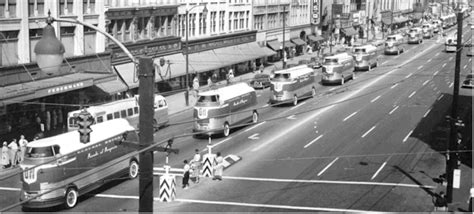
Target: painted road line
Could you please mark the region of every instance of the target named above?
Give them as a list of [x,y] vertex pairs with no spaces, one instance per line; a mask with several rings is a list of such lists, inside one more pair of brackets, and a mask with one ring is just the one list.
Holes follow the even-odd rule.
[[260,134],[258,133],[256,133],[248,137],[248,139],[255,140],[259,139],[258,135]]
[[331,91],[338,89],[338,87],[335,87],[330,89],[328,90]]
[[267,105],[261,106],[264,108],[269,106],[269,104],[265,104]]
[[324,136],[322,135],[318,136],[318,137],[314,139],[310,142],[303,147],[306,148],[308,147],[312,144]]
[[451,56],[449,59],[449,61],[452,61],[453,57]]
[[437,98],[438,102],[444,95],[442,94]]
[[423,84],[423,86],[427,84],[430,80],[426,80]]
[[307,102],[302,102],[304,103],[301,103],[289,109],[292,110],[293,110],[305,104]]
[[466,69],[467,68],[467,64],[462,68]]
[[[231,137],[228,138],[223,140],[215,144],[213,144],[209,147],[213,148],[221,144],[230,140],[231,139],[233,138]],[[203,151],[207,151],[207,147],[206,149],[203,149]]]
[[382,63],[380,64],[382,65],[388,62],[389,61],[386,61]]
[[435,91],[439,88],[436,87],[432,89],[434,90]]
[[265,121],[262,122],[251,127],[243,131],[245,132],[249,131],[267,122]]
[[424,66],[422,65],[417,68],[419,70]]
[[453,87],[453,83],[452,82],[449,86],[449,88]]
[[332,161],[323,169],[316,175],[319,176],[320,176],[331,166],[340,158],[338,157],[336,158]]
[[358,111],[354,112],[342,120],[344,121],[348,120],[350,118],[359,112],[356,112]]
[[437,75],[439,71],[435,71],[437,72],[433,73],[433,76],[436,76]]
[[446,63],[445,63],[442,65],[443,69],[446,65]]
[[261,95],[262,94],[257,94],[257,97],[260,97]]
[[9,191],[20,191],[21,189],[20,188],[16,188],[4,187],[0,187],[0,190]]
[[376,177],[386,164],[387,162],[386,160],[381,166],[371,178],[371,180],[372,180]]
[[413,91],[408,97],[409,98],[411,98],[416,92],[417,91]]
[[434,56],[438,56],[440,53],[439,52]]
[[400,107],[398,106],[397,106],[388,113],[391,114]]
[[406,76],[404,77],[406,78],[410,78],[408,77],[412,76],[413,73],[411,73]]
[[104,194],[98,194],[94,195],[94,197],[106,198],[110,198],[127,199],[137,199],[138,201],[139,197],[140,196],[120,195]]
[[[251,207],[266,208],[277,209],[292,210],[305,211],[303,210],[309,211],[313,211],[336,212],[359,212],[363,213],[368,212],[368,213],[375,212],[380,212],[378,211],[368,211],[364,210],[346,209],[335,208],[317,207],[298,206],[286,205],[264,204],[247,203],[239,202],[214,201],[206,200],[184,199],[182,199],[176,198],[175,201],[183,203],[195,203],[206,204],[219,205],[234,206]],[[159,201],[158,197],[154,198],[155,201]]]
[[372,103],[379,99],[381,96],[380,95],[370,101]]
[[422,116],[425,117],[430,113],[431,109],[427,109],[429,110]]
[[287,117],[286,118],[286,119],[293,120],[297,119],[296,118],[296,115],[291,115]]
[[[432,58],[431,58],[426,62],[431,62],[432,60]],[[439,54],[439,53],[438,52],[438,54]]]
[[[384,73],[361,87],[344,95],[339,99],[335,102],[324,107],[316,111],[311,115],[309,115],[303,119],[298,121],[297,123],[279,132],[270,138],[251,150],[253,152],[257,151],[271,143],[276,142],[286,136],[290,133],[295,131],[301,126],[317,117],[322,114],[328,111],[338,104],[351,98],[357,95],[364,90],[371,87],[382,79],[399,70],[397,68]],[[432,45],[420,52],[414,56],[399,64],[399,68],[411,62],[420,56],[424,54],[432,49],[437,45],[432,43]]]
[[374,126],[366,132],[361,136],[363,138],[369,134],[373,129],[375,129],[376,126]]
[[389,88],[393,89],[394,88],[399,84],[397,83],[395,84]]
[[406,136],[403,140],[402,143],[403,141],[403,143],[407,141],[410,136],[413,132],[413,130],[411,130]]

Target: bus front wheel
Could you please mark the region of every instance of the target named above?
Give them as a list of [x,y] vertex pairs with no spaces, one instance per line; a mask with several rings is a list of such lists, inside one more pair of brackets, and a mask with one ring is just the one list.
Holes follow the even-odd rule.
[[226,137],[230,135],[230,128],[228,123],[226,122],[225,121],[224,128],[224,136]]
[[73,187],[69,187],[66,192],[65,202],[66,208],[71,209],[69,208],[74,208],[77,204],[78,198],[78,194],[77,190]]
[[257,123],[258,121],[258,114],[255,110],[252,115],[252,121],[253,123]]
[[132,160],[130,163],[129,168],[129,177],[130,179],[134,179],[138,176],[139,168],[138,162],[136,160]]

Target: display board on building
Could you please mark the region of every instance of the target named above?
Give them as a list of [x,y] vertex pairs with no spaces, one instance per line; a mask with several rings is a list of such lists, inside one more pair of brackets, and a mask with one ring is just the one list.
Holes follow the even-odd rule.
[[392,18],[393,14],[392,11],[382,11],[381,14],[382,18],[382,22],[385,24],[390,25],[388,24],[392,24]]
[[332,14],[335,18],[336,15],[342,15],[343,11],[343,4],[332,4]]

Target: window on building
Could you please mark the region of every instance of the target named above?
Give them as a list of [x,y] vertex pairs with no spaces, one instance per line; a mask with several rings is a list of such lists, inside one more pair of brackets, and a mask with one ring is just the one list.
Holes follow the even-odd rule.
[[196,18],[197,14],[191,14],[190,16],[189,23],[189,27],[191,27],[187,30],[190,30],[189,35],[190,36],[195,36],[196,34]]
[[234,30],[237,30],[238,28],[238,20],[239,22],[238,15],[239,13],[238,12],[234,12],[234,21],[233,19],[234,23],[234,27],[233,25]]
[[73,14],[73,0],[60,0],[60,15],[66,15]]
[[220,11],[220,21],[219,19],[220,26],[219,31],[222,32],[226,29],[224,29],[225,22],[225,18],[224,20],[225,16],[225,11]]
[[199,26],[199,35],[205,34],[204,33],[204,21],[203,14],[201,13],[199,13],[199,24],[198,22]]
[[16,0],[0,0],[0,18],[16,18]]
[[232,12],[229,12],[229,19],[228,17],[229,22],[228,27],[228,31],[232,31]]
[[83,0],[83,13],[86,14],[94,14],[96,13],[95,9],[96,9],[95,1],[97,0]]
[[240,15],[240,19],[239,23],[240,25],[240,29],[244,29],[245,22],[244,24],[245,18],[245,12],[241,12]]
[[131,25],[132,21],[131,19],[127,19],[123,21],[125,25],[124,26],[124,30],[123,28],[124,34],[123,41],[130,41],[132,40],[131,35]]
[[44,16],[44,0],[28,0],[28,13],[30,17]]
[[183,37],[187,36],[186,35],[186,15],[181,15],[181,25],[180,23],[181,29],[181,34],[179,34]]
[[18,37],[19,31],[0,31],[0,66],[12,65],[18,63]]
[[[96,52],[96,39],[97,31],[91,28],[85,26],[84,29],[84,53],[87,54],[91,54]],[[97,27],[97,24],[95,24],[93,25]]]
[[117,34],[116,38],[120,41],[121,41],[125,40],[123,38],[123,32],[124,20],[116,20],[116,28]]
[[250,14],[248,10],[246,13],[246,21],[245,28],[248,29],[250,28],[249,24]]
[[216,20],[217,12],[211,12],[211,31],[212,33],[216,33],[216,26],[217,22]]
[[203,13],[200,13],[200,17],[202,17],[203,34],[206,34],[207,32],[207,20],[206,18],[208,17],[204,16],[203,17]]
[[175,26],[175,19],[173,15],[169,15],[171,16],[167,16],[166,29],[166,34],[164,35],[169,36],[173,35],[174,37],[175,32],[173,32],[173,27],[171,26]]
[[64,56],[66,57],[73,56],[74,54],[74,47],[75,49],[74,40],[75,26],[71,27],[60,27],[60,39],[63,44],[64,44],[65,50]]

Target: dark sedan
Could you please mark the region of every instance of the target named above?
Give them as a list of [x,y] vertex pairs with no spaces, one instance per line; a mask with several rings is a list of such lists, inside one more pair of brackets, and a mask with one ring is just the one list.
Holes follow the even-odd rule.
[[256,89],[262,89],[270,86],[271,85],[270,80],[270,75],[266,74],[256,74],[252,80],[250,82],[250,86]]
[[473,88],[474,86],[474,74],[472,73],[471,73],[467,75],[465,80],[463,81],[462,86],[464,88]]

